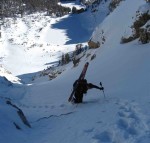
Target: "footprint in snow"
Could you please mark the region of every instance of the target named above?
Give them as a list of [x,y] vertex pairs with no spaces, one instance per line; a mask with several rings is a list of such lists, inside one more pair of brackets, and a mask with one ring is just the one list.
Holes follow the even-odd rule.
[[51,109],[54,109],[55,107],[56,106],[51,106]]
[[47,105],[45,105],[45,108],[49,108],[49,106]]
[[61,104],[60,107],[65,107],[65,104]]
[[145,117],[146,116],[142,114],[137,104],[136,104],[132,102],[131,103],[127,102],[117,102],[117,105],[119,105],[119,110],[117,114],[118,117],[117,118],[116,122],[112,125],[110,129],[103,131],[99,132],[101,133],[96,133],[93,137],[91,141],[91,143],[119,143],[123,142],[142,143],[146,143],[150,142],[150,131],[149,126],[150,128],[150,122],[146,121]]
[[[126,102],[122,104],[121,104],[119,109],[121,110],[118,113],[119,118],[117,122],[116,121],[117,126],[120,131],[120,136],[122,135],[123,138],[127,140],[127,139],[140,140],[140,139],[144,134],[144,137],[146,133],[149,129],[146,122],[144,118],[144,116],[140,111],[137,105]],[[145,141],[144,143],[146,143]]]
[[86,133],[90,133],[93,132],[94,128],[89,129],[83,131]]
[[99,124],[104,123],[101,121],[97,121],[99,122],[95,122]]
[[96,134],[93,138],[93,143],[95,142],[98,143],[114,143],[113,138],[113,133],[108,131],[105,131],[99,134]]

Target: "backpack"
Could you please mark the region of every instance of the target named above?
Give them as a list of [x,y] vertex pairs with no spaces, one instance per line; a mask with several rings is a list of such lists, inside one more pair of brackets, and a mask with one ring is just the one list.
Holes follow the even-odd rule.
[[83,80],[79,80],[75,82],[75,85],[78,84],[77,91],[84,93],[87,93],[88,88],[87,87],[87,80],[85,79],[81,79]]

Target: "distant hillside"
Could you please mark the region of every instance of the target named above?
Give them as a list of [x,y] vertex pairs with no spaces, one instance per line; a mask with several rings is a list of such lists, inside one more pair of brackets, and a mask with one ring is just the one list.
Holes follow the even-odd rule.
[[4,18],[5,17],[14,17],[21,16],[21,17],[26,14],[30,14],[34,12],[45,12],[48,14],[46,15],[51,15],[53,13],[57,15],[58,16],[62,16],[69,13],[72,10],[69,8],[60,6],[59,4],[58,6],[58,0],[44,0],[46,1],[40,0],[8,0],[6,1],[2,1],[1,5],[0,16],[0,17]]

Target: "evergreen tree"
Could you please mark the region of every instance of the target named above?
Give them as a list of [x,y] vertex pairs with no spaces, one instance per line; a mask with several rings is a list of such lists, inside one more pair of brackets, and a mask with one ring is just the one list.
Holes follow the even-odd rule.
[[66,54],[65,55],[65,60],[66,64],[70,62],[70,57],[68,53]]

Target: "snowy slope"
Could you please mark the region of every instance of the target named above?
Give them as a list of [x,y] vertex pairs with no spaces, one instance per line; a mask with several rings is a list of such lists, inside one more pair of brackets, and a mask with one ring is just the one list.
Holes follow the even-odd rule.
[[[144,5],[146,1],[140,0],[127,0],[121,2],[119,6],[98,25],[92,35],[92,40],[101,42],[100,33],[103,33],[106,40],[104,44],[99,49],[93,50],[88,50],[86,54],[96,54],[96,58],[92,61],[90,61],[90,57],[83,57],[77,68],[72,68],[74,64],[70,63],[65,67],[67,69],[62,74],[55,79],[51,81],[40,79],[36,82],[32,84],[27,84],[23,86],[26,93],[20,93],[17,95],[21,95],[21,99],[17,100],[13,100],[15,104],[21,108],[32,125],[32,130],[25,130],[19,134],[19,137],[13,138],[17,131],[11,131],[15,133],[11,136],[10,134],[5,136],[1,134],[0,138],[0,142],[5,142],[9,143],[13,142],[18,143],[50,143],[48,142],[57,143],[148,143],[150,140],[150,119],[149,117],[150,113],[149,109],[150,103],[149,99],[150,91],[150,75],[149,77],[150,69],[149,61],[150,53],[149,44],[142,45],[136,40],[130,43],[122,45],[120,41],[125,32],[128,34],[130,33],[130,27],[133,23],[136,12],[140,6]],[[105,99],[101,91],[94,89],[88,92],[84,99],[84,103],[76,105],[69,104],[67,101],[69,95],[71,91],[73,82],[77,79],[82,69],[85,62],[90,62],[86,77],[88,81],[98,85],[100,81],[104,84],[106,97]],[[29,68],[26,68],[27,62],[23,63],[20,53],[20,46],[15,46],[19,55],[16,57],[24,64],[26,69],[17,69],[18,73],[15,70],[16,75],[26,73],[25,77],[28,78]],[[65,17],[52,26],[53,28],[56,26],[62,30],[63,24],[60,22],[70,20],[70,17]],[[38,55],[30,56],[27,54],[29,58],[33,58],[31,63],[38,62],[34,59],[41,60]],[[4,64],[8,66],[7,62],[9,62],[11,67],[12,65],[9,60],[9,57],[14,55],[6,55]],[[65,47],[64,42],[66,37],[61,41],[59,38],[61,46]],[[39,55],[43,55],[41,51],[39,47]],[[38,70],[34,67],[32,73]],[[73,49],[74,44],[68,45]],[[101,17],[101,13],[97,13],[97,16]],[[11,52],[6,45],[7,52]],[[33,49],[28,53],[37,51]],[[46,59],[41,65],[49,60]],[[48,32],[49,35],[53,30],[53,29]],[[13,129],[9,125],[8,129]],[[75,17],[79,18],[80,16],[76,15]],[[42,37],[44,41],[47,38]],[[42,34],[44,37],[44,34],[47,30]],[[58,46],[52,45],[56,48]],[[62,32],[57,29],[58,32]],[[20,138],[22,135],[22,141]],[[40,66],[41,69],[44,68]],[[6,118],[5,116],[2,120]]]
[[[9,105],[5,104],[6,100],[2,99],[0,101],[0,127],[1,125],[0,132],[0,142],[4,142],[19,141],[26,140],[24,139],[28,136],[26,136],[25,132],[29,132],[28,127],[27,127],[23,124],[21,120],[17,114],[17,110]],[[15,124],[19,126],[22,129],[19,129],[24,131],[20,131],[16,129]]]

